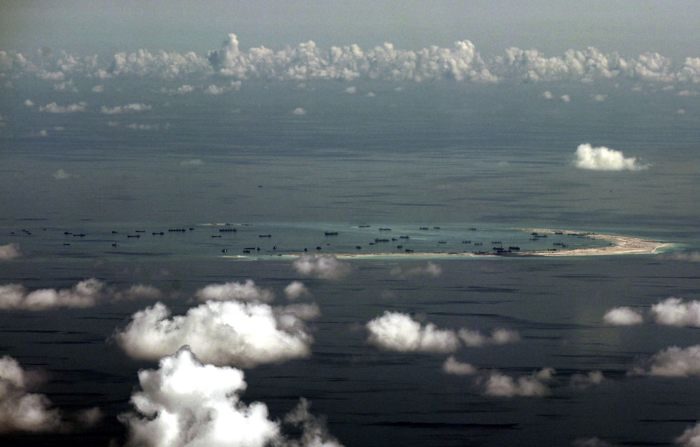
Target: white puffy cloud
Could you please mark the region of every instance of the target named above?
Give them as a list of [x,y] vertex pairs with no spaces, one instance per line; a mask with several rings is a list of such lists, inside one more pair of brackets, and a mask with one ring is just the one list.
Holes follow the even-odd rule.
[[152,106],[147,104],[141,103],[131,103],[121,106],[116,106],[112,107],[102,106],[101,109],[101,113],[109,115],[129,113],[137,113],[151,110]]
[[135,446],[227,446],[267,446],[280,435],[278,424],[268,419],[267,405],[257,402],[247,405],[240,401],[240,395],[247,387],[242,371],[229,367],[219,367],[201,364],[189,349],[183,348],[171,356],[160,359],[159,370],[143,370],[138,373],[141,390],[132,395],[131,401],[137,412],[120,415],[120,419],[128,428],[128,446]]
[[0,432],[25,431],[33,432],[50,431],[56,430],[60,426],[61,416],[58,410],[51,408],[51,403],[45,395],[29,393],[27,389],[30,379],[16,360],[8,356],[3,356],[0,360]]
[[0,285],[0,309],[22,309],[39,311],[59,307],[79,308],[92,307],[104,296],[105,284],[94,278],[79,282],[70,289],[41,289],[29,292],[21,285],[17,284]]
[[219,86],[214,84],[211,84],[203,90],[205,94],[214,95],[220,95],[232,91],[239,91],[242,84],[241,81],[233,81],[228,84],[230,85]]
[[302,282],[298,281],[293,281],[285,287],[284,292],[287,299],[291,300],[295,300],[301,297],[311,295],[308,289]]
[[605,323],[618,326],[625,326],[641,324],[643,321],[643,316],[638,312],[628,307],[617,307],[607,311],[603,318]]
[[635,374],[668,377],[677,377],[700,376],[700,345],[694,345],[686,348],[682,348],[675,346],[670,347],[658,352],[651,357],[645,366],[641,367],[635,367],[631,372]]
[[72,177],[73,176],[62,168],[57,169],[52,175],[52,177],[56,180],[66,180]]
[[91,90],[94,93],[103,93],[104,91],[104,86],[102,85],[96,85],[92,87]]
[[116,340],[128,355],[135,358],[153,360],[172,354],[187,344],[199,358],[208,363],[236,365],[242,367],[251,367],[264,363],[279,362],[308,356],[313,339],[307,330],[303,319],[293,312],[273,308],[267,304],[232,301],[210,301],[188,310],[186,314],[172,317],[169,309],[161,302],[134,314],[127,327],[115,335]]
[[590,144],[586,143],[578,146],[576,154],[575,166],[580,169],[603,171],[621,171],[625,170],[636,171],[645,169],[649,166],[639,163],[635,157],[625,158],[623,152],[608,148],[603,146],[599,147],[592,147]]
[[195,293],[196,298],[202,301],[216,300],[221,301],[235,300],[256,302],[254,301],[269,302],[274,301],[274,294],[271,290],[258,287],[253,280],[249,279],[243,283],[235,282],[231,282],[220,284],[210,284],[199,290]]
[[423,352],[442,353],[455,352],[459,346],[459,339],[454,331],[438,329],[434,324],[430,323],[423,325],[406,314],[386,311],[383,315],[368,322],[366,326],[369,333],[368,342],[382,349],[403,352]]
[[119,420],[127,426],[128,432],[127,446],[162,447],[204,446],[211,447],[263,447],[272,445],[282,447],[341,447],[340,443],[328,433],[321,420],[310,414],[308,401],[302,399],[297,407],[284,418],[284,423],[294,428],[300,435],[298,440],[285,437],[280,423],[270,419],[267,406],[262,402],[245,403],[241,401],[241,396],[247,387],[243,371],[231,367],[202,364],[187,346],[172,355],[161,359],[157,370],[141,370],[138,374],[141,390],[134,393],[131,399],[135,411],[120,415]]
[[12,243],[4,245],[0,245],[0,261],[5,261],[15,259],[22,255],[19,245],[15,243]]
[[700,301],[695,300],[686,302],[680,298],[670,297],[656,304],[651,307],[651,314],[657,324],[675,326],[681,326],[700,327]]
[[334,255],[302,255],[294,261],[292,265],[295,271],[301,275],[323,279],[332,280],[340,279],[346,276],[350,273],[351,269],[350,265],[339,260]]
[[355,86],[350,86],[346,88],[345,87],[345,92],[349,94],[353,94],[357,93],[357,87]]
[[555,97],[554,96],[551,91],[547,91],[549,90],[542,92],[542,97],[547,100],[551,100]]
[[52,102],[45,105],[39,107],[39,111],[42,112],[59,114],[70,113],[83,112],[86,110],[87,104],[84,102],[75,103],[62,106],[54,102]]
[[688,428],[677,438],[676,438],[675,442],[683,447],[700,447],[700,422],[694,426]]
[[13,357],[3,356],[0,360],[0,433],[17,432],[41,432],[64,431],[93,425],[98,422],[101,417],[101,412],[97,407],[81,411],[71,417],[74,421],[66,419],[59,410],[53,407],[51,402],[45,395],[32,393],[29,391],[32,386],[37,385],[40,380],[40,374],[25,371]]
[[462,375],[473,375],[477,373],[477,369],[472,365],[468,363],[457,361],[453,356],[449,356],[445,361],[442,366],[443,371],[448,374],[464,376]]
[[500,397],[541,397],[549,394],[550,390],[546,383],[551,380],[555,372],[552,368],[545,368],[528,376],[521,376],[517,378],[502,374],[498,371],[491,371],[484,377],[479,379],[479,384],[483,387],[483,391],[485,395]]
[[425,266],[419,266],[404,268],[398,266],[392,269],[390,272],[391,275],[396,277],[405,278],[417,276],[427,276],[435,278],[441,276],[442,272],[441,266],[435,263],[431,262],[427,262]]
[[458,333],[459,337],[466,346],[471,347],[481,347],[487,345],[501,345],[518,342],[520,339],[518,332],[507,329],[499,328],[492,331],[491,335],[489,336],[484,335],[478,331],[466,329],[460,329]]
[[306,113],[307,113],[305,109],[301,107],[296,107],[298,108],[293,109],[291,113],[294,115],[301,116],[306,115]]
[[93,307],[102,302],[119,300],[150,299],[159,299],[163,297],[161,292],[154,287],[140,284],[134,285],[122,292],[109,287],[101,281],[94,278],[90,278],[79,282],[70,289],[40,289],[29,292],[22,284],[12,284],[0,285],[0,310],[10,310],[14,309],[21,310],[40,311],[57,308],[84,308]]
[[29,99],[27,99],[24,101],[24,105],[29,108],[30,108],[34,106],[34,102]]
[[609,95],[603,94],[594,94],[593,96],[592,94],[592,99],[596,102],[603,102],[607,100],[608,96]]
[[567,94],[565,94],[560,96],[560,100],[565,103],[567,103],[571,102],[571,96]]

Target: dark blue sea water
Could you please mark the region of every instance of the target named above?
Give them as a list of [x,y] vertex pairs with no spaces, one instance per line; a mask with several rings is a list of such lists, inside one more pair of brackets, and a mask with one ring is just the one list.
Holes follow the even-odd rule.
[[[93,276],[118,289],[145,282],[177,297],[167,302],[176,314],[188,310],[193,292],[207,284],[249,279],[278,293],[292,280],[303,279],[323,315],[311,324],[314,341],[310,358],[247,369],[245,401],[265,401],[273,417],[281,418],[302,396],[310,400],[314,414],[325,415],[329,431],[347,446],[445,446],[570,445],[575,439],[597,437],[617,445],[669,445],[700,417],[700,382],[696,379],[628,376],[630,368],[667,346],[690,346],[699,342],[699,330],[647,324],[617,328],[604,324],[601,316],[612,307],[629,306],[643,310],[669,296],[699,299],[699,264],[686,257],[659,255],[546,258],[499,257],[439,260],[441,276],[396,277],[391,269],[426,265],[422,259],[351,260],[352,273],[337,282],[299,276],[288,259],[275,259],[274,245],[283,251],[346,252],[381,237],[378,227],[392,227],[390,238],[406,234],[417,251],[461,250],[465,239],[533,244],[518,228],[538,227],[627,234],[676,243],[683,253],[700,248],[698,233],[700,110],[695,100],[647,87],[639,93],[626,85],[565,85],[557,87],[572,95],[572,103],[542,101],[540,85],[468,86],[451,83],[409,84],[357,83],[359,95],[344,94],[345,84],[244,84],[240,92],[219,97],[163,95],[155,84],[114,81],[116,88],[98,99],[85,94],[88,104],[141,102],[153,104],[152,112],[111,118],[93,110],[77,115],[42,114],[21,105],[27,97],[62,102],[78,100],[24,81],[0,97],[0,111],[7,124],[0,131],[0,244],[19,243],[24,256],[0,264],[0,284],[19,283],[30,289],[68,287]],[[112,339],[115,330],[126,326],[131,315],[150,302],[104,303],[92,308],[0,312],[0,352],[48,373],[49,380],[39,390],[65,411],[99,405],[106,417],[96,428],[83,433],[1,435],[1,445],[103,445],[123,441],[125,430],[115,417],[129,408],[139,369],[157,365],[128,358]],[[485,397],[469,378],[443,374],[444,355],[384,352],[368,344],[364,323],[388,310],[411,313],[444,328],[509,328],[520,332],[521,343],[483,348],[461,348],[454,356],[483,369],[496,369],[516,377],[549,366],[557,370],[549,397]],[[571,165],[577,145],[585,142],[616,148],[651,165],[647,170],[632,172],[581,171]],[[601,370],[607,380],[582,391],[568,386],[572,374]],[[249,247],[261,247],[263,258],[243,261],[222,257],[223,249],[234,255]],[[207,223],[234,223],[238,232],[221,234]],[[131,122],[152,125],[150,131],[125,128]],[[605,103],[591,101],[593,92],[609,95]],[[70,175],[62,181],[51,176],[60,168]],[[186,233],[168,233],[168,228],[188,228]],[[76,85],[89,93],[89,79]],[[290,113],[299,106],[307,111],[303,116]],[[324,237],[323,231],[339,231],[339,236]],[[143,229],[142,238],[125,238]],[[48,128],[48,138],[35,135]]]

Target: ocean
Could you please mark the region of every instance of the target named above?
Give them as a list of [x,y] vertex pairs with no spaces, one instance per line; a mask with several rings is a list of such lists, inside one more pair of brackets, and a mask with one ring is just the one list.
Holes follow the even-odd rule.
[[[558,94],[570,94],[571,102],[543,100],[544,85],[465,85],[453,82],[399,83],[357,81],[354,95],[340,82],[244,82],[239,92],[220,96],[163,94],[160,82],[115,80],[99,101],[109,103],[145,102],[154,106],[149,113],[126,115],[40,113],[21,104],[27,98],[45,97],[66,104],[69,93],[52,92],[28,79],[0,96],[0,111],[7,125],[0,130],[0,244],[18,243],[23,256],[0,263],[0,284],[21,284],[29,290],[70,288],[83,279],[96,278],[117,290],[144,283],[158,288],[175,316],[197,305],[196,291],[209,284],[250,280],[275,292],[275,304],[285,305],[283,290],[293,280],[303,281],[311,294],[303,299],[317,304],[321,315],[309,322],[310,356],[243,369],[248,386],[241,400],[265,402],[273,419],[282,419],[304,396],[311,404],[311,413],[324,417],[328,431],[345,446],[439,446],[572,445],[576,440],[598,438],[615,445],[669,445],[699,418],[700,386],[696,378],[633,374],[656,353],[671,346],[688,347],[698,343],[697,328],[656,324],[649,318],[641,325],[614,326],[602,318],[613,307],[626,306],[645,314],[655,304],[672,296],[698,300],[700,289],[696,251],[700,248],[699,223],[698,100],[646,85],[640,91],[631,83],[557,84]],[[126,429],[116,416],[132,409],[129,398],[138,387],[138,370],[158,368],[157,362],[129,358],[114,337],[129,324],[132,315],[154,301],[122,300],[81,308],[0,311],[0,354],[13,356],[26,368],[45,371],[46,383],[37,389],[65,412],[97,406],[105,415],[91,430],[44,434],[3,434],[2,445],[106,445],[124,443]],[[522,228],[546,228],[628,235],[677,244],[672,252],[658,254],[568,257],[487,256],[431,259],[439,273],[425,273],[427,261],[405,252],[463,251],[479,240],[490,249],[495,239],[524,249],[550,247],[554,239],[531,241]],[[422,323],[456,331],[465,327],[485,333],[502,327],[519,333],[519,343],[461,346],[452,352],[394,352],[368,342],[367,323],[387,311],[409,314]],[[573,163],[576,147],[584,142],[620,150],[649,166],[639,171],[603,172],[577,169]],[[327,279],[301,274],[292,263],[297,255],[384,252],[384,245],[402,256],[342,260],[349,268],[342,277]],[[490,396],[483,383],[494,370],[513,377],[528,376],[544,367],[556,370],[542,396]],[[476,377],[445,374],[442,364],[450,354],[480,370]],[[577,383],[575,377],[595,372],[603,374],[601,383]],[[568,238],[571,247],[604,243]],[[85,79],[75,84],[86,93],[94,81]],[[594,94],[608,95],[604,103],[591,99]]]

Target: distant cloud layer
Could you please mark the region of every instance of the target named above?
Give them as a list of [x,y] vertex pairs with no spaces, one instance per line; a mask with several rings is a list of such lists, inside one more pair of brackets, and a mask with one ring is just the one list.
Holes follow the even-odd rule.
[[[700,327],[700,301],[694,300],[686,301],[682,298],[674,297],[670,297],[651,306],[649,310],[649,316],[656,324],[669,326],[686,327]],[[603,317],[604,321],[608,324],[621,326],[634,325],[643,323],[644,317],[641,312],[632,309],[628,307],[618,307],[610,310]]]
[[[352,44],[323,49],[310,41],[276,50],[262,46],[242,49],[237,36],[231,33],[219,48],[204,55],[191,52],[154,51],[142,49],[135,52],[118,52],[105,62],[97,56],[77,56],[63,52],[41,53],[35,57],[12,51],[0,51],[0,72],[27,73],[46,82],[69,84],[71,76],[83,76],[102,80],[122,76],[152,76],[171,79],[217,75],[238,80],[256,79],[304,81],[317,80],[338,80],[351,81],[362,79],[416,82],[442,80],[485,83],[506,82],[540,82],[563,81],[593,82],[599,80],[628,80],[661,83],[700,83],[700,57],[687,57],[675,63],[669,58],[654,52],[646,52],[634,57],[627,57],[614,52],[607,53],[592,47],[581,50],[570,49],[558,56],[549,56],[535,49],[507,48],[502,54],[489,58],[483,57],[471,40],[461,40],[448,47],[431,46],[417,50],[400,49],[391,43],[365,48]],[[214,89],[205,88],[212,94],[223,93],[221,86],[210,84]],[[567,102],[569,95],[561,95],[558,99]],[[192,91],[186,88],[181,93]]]
[[575,164],[578,169],[601,171],[636,171],[648,168],[648,166],[640,163],[635,157],[625,158],[623,152],[602,146],[593,148],[590,144],[587,143],[577,146]]
[[239,398],[247,387],[243,371],[227,366],[220,367],[201,363],[188,347],[184,347],[172,355],[161,359],[157,370],[141,370],[138,375],[141,390],[133,393],[131,401],[136,411],[120,415],[120,420],[128,429],[128,446],[154,447],[159,446],[183,447],[188,446],[228,446],[263,447],[267,446],[292,447],[341,447],[340,443],[328,433],[323,424],[308,411],[309,405],[305,400],[283,419],[285,423],[294,427],[300,435],[299,440],[285,437],[281,423],[270,419],[267,406],[262,402],[244,403]]

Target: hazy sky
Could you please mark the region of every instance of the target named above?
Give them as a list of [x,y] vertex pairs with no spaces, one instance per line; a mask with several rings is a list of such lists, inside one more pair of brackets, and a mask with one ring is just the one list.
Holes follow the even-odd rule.
[[239,36],[242,48],[263,45],[274,48],[311,40],[322,46],[357,43],[366,48],[389,40],[402,48],[418,48],[430,45],[450,46],[455,40],[470,39],[485,54],[495,54],[510,46],[539,49],[549,53],[561,53],[564,49],[592,46],[608,51],[619,51],[626,55],[635,55],[643,51],[657,51],[673,57],[697,55],[700,42],[696,27],[700,16],[700,2],[688,0],[647,1],[643,0],[605,1],[534,0],[525,2],[516,0],[452,2],[397,1],[393,2],[360,0],[351,2],[329,1],[232,1],[214,0],[193,2],[181,0],[135,1],[75,0],[58,1],[42,0],[1,0],[0,5],[0,48],[22,50],[46,46],[80,52],[110,52],[142,48],[203,51],[217,47],[228,32],[235,32]]

